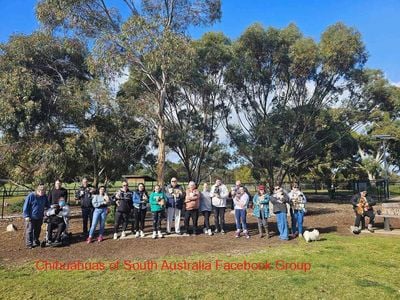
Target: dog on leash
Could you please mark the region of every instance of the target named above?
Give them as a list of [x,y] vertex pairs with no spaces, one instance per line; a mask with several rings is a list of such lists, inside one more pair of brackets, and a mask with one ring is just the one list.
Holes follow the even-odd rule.
[[314,231],[305,231],[303,234],[303,236],[306,242],[317,241],[320,239],[319,235],[319,231],[316,229],[312,230]]

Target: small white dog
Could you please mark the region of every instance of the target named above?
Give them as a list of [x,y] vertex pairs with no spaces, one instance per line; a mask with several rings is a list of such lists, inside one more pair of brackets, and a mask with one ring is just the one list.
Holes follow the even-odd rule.
[[319,240],[319,231],[316,229],[312,230],[314,231],[305,231],[303,234],[303,236],[306,242],[315,241]]

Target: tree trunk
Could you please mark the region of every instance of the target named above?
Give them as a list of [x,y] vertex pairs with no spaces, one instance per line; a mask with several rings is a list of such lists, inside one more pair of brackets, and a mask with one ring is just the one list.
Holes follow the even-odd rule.
[[159,122],[157,126],[158,151],[157,168],[157,181],[159,185],[164,186],[165,164],[166,157],[165,136],[164,117],[164,113],[166,94],[166,90],[164,87],[160,92],[159,104],[159,108],[158,113]]

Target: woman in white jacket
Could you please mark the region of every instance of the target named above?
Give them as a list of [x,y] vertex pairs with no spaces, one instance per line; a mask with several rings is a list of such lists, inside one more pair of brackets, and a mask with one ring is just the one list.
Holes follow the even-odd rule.
[[246,238],[249,238],[247,227],[246,214],[246,209],[249,201],[249,197],[247,193],[245,192],[244,187],[240,187],[237,193],[233,199],[235,215],[236,229],[236,233],[235,237],[239,239],[241,230],[242,229],[244,234]]
[[226,200],[229,193],[227,187],[223,184],[221,179],[217,179],[215,184],[212,187],[210,192],[212,199],[212,203],[214,215],[215,229],[215,233],[222,232],[220,233],[225,234],[225,218]]

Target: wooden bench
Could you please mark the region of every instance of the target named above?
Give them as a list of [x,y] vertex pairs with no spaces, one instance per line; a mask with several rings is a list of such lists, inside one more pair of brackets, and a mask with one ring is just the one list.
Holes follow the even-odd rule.
[[390,231],[390,218],[400,218],[400,203],[383,203],[382,206],[382,210],[378,210],[376,216],[377,217],[383,217],[384,219],[384,230],[386,231]]

